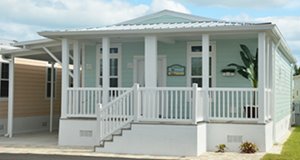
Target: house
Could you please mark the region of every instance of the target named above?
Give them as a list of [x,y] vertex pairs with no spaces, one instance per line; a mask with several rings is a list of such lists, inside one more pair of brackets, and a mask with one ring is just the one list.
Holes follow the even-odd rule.
[[[165,10],[113,25],[96,28],[52,31],[44,31],[37,33],[47,39],[28,43],[24,42],[22,49],[1,52],[1,54],[12,59],[20,57],[48,61],[54,61],[62,65],[61,104],[61,113],[59,125],[59,145],[78,146],[95,146],[95,151],[99,152],[137,154],[194,156],[209,151],[215,151],[218,144],[226,144],[231,151],[238,151],[240,144],[244,141],[255,142],[261,151],[267,151],[288,132],[290,125],[292,90],[292,76],[293,66],[296,61],[276,25],[271,23],[255,23],[233,22],[219,20]],[[254,54],[258,47],[258,88],[253,88],[250,82],[235,72],[225,73],[220,72],[231,63],[243,64],[240,55],[240,44],[246,44]],[[12,94],[9,103],[9,109],[14,107]],[[13,134],[11,129],[8,134]]]
[[[15,73],[14,80],[14,109],[9,111],[13,116],[13,127],[14,133],[21,133],[46,130],[51,131],[58,128],[58,123],[60,111],[60,77],[61,79],[60,69],[56,67],[54,70],[56,74],[54,80],[54,97],[51,108],[51,97],[50,93],[51,89],[51,82],[49,78],[51,74],[51,65],[44,61],[31,60],[29,59],[15,58],[14,73]],[[8,90],[10,81],[9,80],[9,60],[6,58],[1,56],[0,64],[1,70],[0,68],[1,81],[0,86],[1,90],[0,95],[0,135],[4,135],[7,133],[8,125],[8,96],[9,92]],[[17,47],[22,47],[21,43],[15,41],[5,40],[0,40],[0,50],[8,52],[20,49]]]

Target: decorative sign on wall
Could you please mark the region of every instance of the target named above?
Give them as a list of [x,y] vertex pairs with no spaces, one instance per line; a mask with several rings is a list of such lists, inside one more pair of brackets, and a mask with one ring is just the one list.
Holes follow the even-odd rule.
[[185,76],[185,66],[183,66],[178,64],[174,64],[167,67],[167,75],[170,76]]

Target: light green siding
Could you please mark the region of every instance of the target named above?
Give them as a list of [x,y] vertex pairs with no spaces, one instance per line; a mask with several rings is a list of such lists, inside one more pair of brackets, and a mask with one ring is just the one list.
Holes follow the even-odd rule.
[[[133,85],[133,62],[134,56],[143,56],[144,54],[144,42],[134,42],[130,43],[122,43],[122,87],[132,87]],[[130,66],[131,63],[131,67],[127,67]]]
[[[169,66],[175,64],[179,64],[186,67],[186,64],[187,60],[186,60],[187,42],[183,41],[179,41],[174,44],[171,44],[159,43],[158,48],[158,54],[165,55],[167,56],[167,66]],[[182,86],[180,87],[186,86],[186,76],[167,76],[167,86],[175,87]]]
[[277,122],[289,115],[291,110],[291,99],[292,93],[291,95],[292,87],[292,68],[287,59],[282,55],[280,51],[276,51],[275,54],[275,102],[274,106],[275,112],[274,118],[276,123]]
[[242,65],[243,63],[240,57],[240,44],[244,44],[248,46],[254,56],[255,52],[256,54],[257,44],[257,39],[250,39],[244,40],[246,39],[243,39],[239,40],[217,40],[216,43],[216,87],[251,87],[251,85],[250,81],[237,74],[233,77],[224,77],[221,72],[221,70],[228,67],[227,65],[231,63],[241,64]]
[[95,87],[96,85],[96,46],[94,45],[86,45],[85,48],[85,87]]
[[[257,39],[242,39],[240,40],[216,40],[216,65],[216,75],[215,75],[217,87],[250,87],[250,82],[237,74],[232,77],[226,77],[222,76],[221,70],[228,67],[226,66],[231,63],[235,63],[242,64],[239,53],[240,51],[240,44],[246,44],[251,50],[254,55],[257,47]],[[133,83],[133,62],[134,56],[144,56],[144,42],[127,42],[121,44],[122,51],[121,84],[122,87],[132,87]],[[187,41],[176,41],[172,44],[163,43],[158,41],[158,55],[162,55],[166,56],[167,66],[178,64],[182,65],[186,67],[187,65]],[[86,53],[85,62],[87,67],[88,64],[90,68],[86,68],[85,73],[85,81],[86,87],[95,87],[96,81],[96,48],[95,44],[90,46],[86,46]],[[186,86],[187,82],[187,76],[166,76],[166,82],[167,86],[173,87],[177,86]]]

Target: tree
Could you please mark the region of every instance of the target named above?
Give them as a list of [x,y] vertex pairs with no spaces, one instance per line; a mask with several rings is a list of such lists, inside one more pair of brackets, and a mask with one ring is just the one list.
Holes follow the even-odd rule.
[[300,67],[299,67],[296,65],[294,65],[294,76],[300,75]]
[[240,44],[241,49],[240,54],[242,60],[244,64],[242,65],[237,64],[233,63],[227,65],[236,67],[238,73],[245,78],[249,80],[254,88],[257,88],[258,82],[258,48],[256,51],[256,56],[252,55],[249,49],[246,45],[242,44]]

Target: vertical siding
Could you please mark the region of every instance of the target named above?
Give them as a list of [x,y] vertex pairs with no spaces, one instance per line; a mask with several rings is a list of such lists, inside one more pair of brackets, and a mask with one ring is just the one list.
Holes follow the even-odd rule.
[[[15,65],[15,77],[14,100],[14,117],[23,117],[34,116],[49,115],[50,109],[50,99],[47,99],[45,94],[46,92],[46,66],[30,65],[28,63],[24,64],[20,64],[23,62],[20,59]],[[61,87],[61,70],[57,68],[57,74],[55,92],[56,94],[54,102],[54,115],[60,115]],[[7,118],[7,99],[0,102],[0,118]]]
[[291,89],[292,78],[291,80],[292,74],[291,70],[292,68],[288,61],[282,54],[280,51],[276,51],[275,54],[275,109],[275,118],[274,116],[275,122],[277,122],[285,117],[290,114],[291,106],[291,99],[292,99],[291,95],[292,87]]

